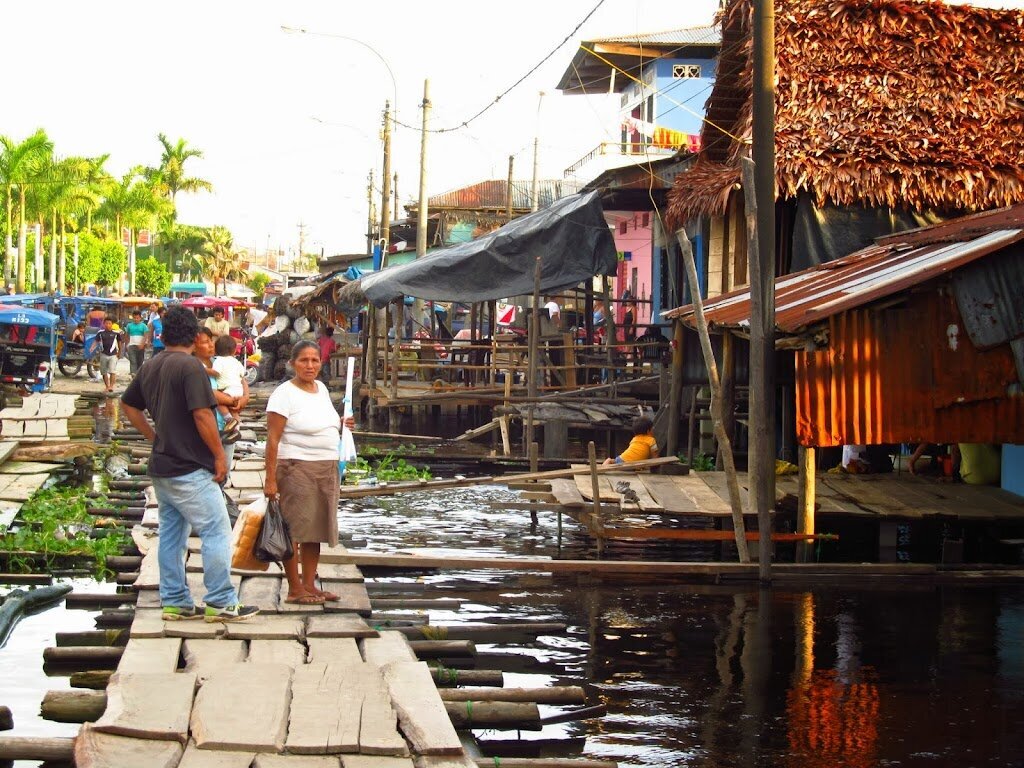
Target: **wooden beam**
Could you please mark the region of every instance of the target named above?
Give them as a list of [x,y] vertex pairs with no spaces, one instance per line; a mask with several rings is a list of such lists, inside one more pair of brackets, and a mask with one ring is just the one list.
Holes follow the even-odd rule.
[[[797,531],[802,534],[813,534],[815,530],[816,460],[815,448],[801,445],[798,449],[799,475],[798,486],[798,508]],[[799,562],[808,562],[812,560],[813,548],[808,541],[797,546],[797,558]]]

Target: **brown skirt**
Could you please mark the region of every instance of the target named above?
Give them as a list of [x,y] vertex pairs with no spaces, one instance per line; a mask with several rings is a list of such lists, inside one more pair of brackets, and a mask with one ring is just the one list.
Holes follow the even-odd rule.
[[339,475],[336,460],[309,461],[282,459],[277,462],[277,480],[282,514],[288,524],[294,542],[322,542],[335,547],[338,543],[337,511],[339,499]]

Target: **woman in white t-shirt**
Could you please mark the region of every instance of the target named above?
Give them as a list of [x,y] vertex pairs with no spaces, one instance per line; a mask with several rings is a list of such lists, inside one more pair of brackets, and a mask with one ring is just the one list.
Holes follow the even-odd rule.
[[338,451],[340,419],[325,385],[318,380],[321,364],[319,347],[313,341],[301,341],[294,345],[290,360],[294,370],[294,377],[282,384],[272,393],[267,405],[268,434],[265,457],[265,496],[279,499],[282,513],[288,523],[295,548],[295,556],[284,563],[289,589],[285,602],[306,605],[315,605],[338,599],[336,595],[320,590],[315,582],[322,541],[334,547],[338,542],[337,508],[339,497]]

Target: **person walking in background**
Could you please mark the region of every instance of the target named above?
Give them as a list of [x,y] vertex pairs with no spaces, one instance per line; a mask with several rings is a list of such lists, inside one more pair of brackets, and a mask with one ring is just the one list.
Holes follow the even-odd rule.
[[289,586],[286,602],[307,605],[315,605],[338,599],[336,595],[322,591],[316,584],[321,542],[336,547],[338,540],[337,507],[339,496],[339,455],[340,417],[331,400],[327,388],[318,378],[322,366],[318,345],[311,341],[300,341],[293,347],[290,361],[294,370],[293,378],[279,385],[270,397],[267,406],[267,439],[265,455],[265,495],[271,499],[279,498],[282,514],[290,528],[296,556],[286,561],[284,567]]
[[94,306],[92,310],[86,314],[86,320],[89,326],[90,327],[102,329],[107,316],[105,310],[100,306]]
[[164,349],[163,332],[163,318],[165,314],[165,309],[159,306],[149,321],[148,325],[149,329],[148,338],[148,344],[152,350],[151,357],[154,357]]
[[134,377],[143,363],[145,357],[146,341],[148,327],[142,320],[142,311],[137,309],[132,312],[132,320],[126,324],[125,329],[127,336],[127,355],[130,366],[130,373]]
[[96,336],[96,348],[98,352],[100,373],[107,393],[113,392],[116,381],[116,370],[117,364],[122,355],[122,335],[113,329],[114,325],[114,318],[109,316],[105,319],[103,329]]
[[321,334],[317,340],[320,352],[321,360],[321,371],[320,378],[325,384],[329,384],[331,373],[330,369],[331,365],[331,356],[337,351],[337,344],[333,338],[334,332],[334,326],[326,325],[321,328]]
[[[242,620],[260,612],[255,607],[241,605],[230,579],[230,548],[231,528],[221,488],[228,467],[212,409],[216,401],[203,365],[191,355],[199,328],[197,318],[185,308],[175,307],[165,313],[161,330],[167,351],[142,367],[121,398],[125,418],[153,444],[148,469],[159,506],[159,587],[163,618],[168,621],[202,618],[209,622]],[[202,613],[196,608],[186,582],[185,559],[190,531],[200,538],[206,603]],[[144,411],[148,411],[153,423],[148,421]]]

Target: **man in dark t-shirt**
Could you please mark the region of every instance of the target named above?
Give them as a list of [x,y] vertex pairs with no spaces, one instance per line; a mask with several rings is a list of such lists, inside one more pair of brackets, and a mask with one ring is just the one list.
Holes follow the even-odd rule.
[[[126,417],[154,445],[148,467],[159,506],[159,545],[160,595],[164,620],[204,618],[208,621],[234,621],[254,615],[259,609],[240,605],[230,578],[230,547],[231,529],[220,483],[227,473],[226,460],[212,408],[215,402],[209,379],[201,363],[190,354],[199,325],[195,315],[182,306],[169,309],[163,317],[164,353],[150,361],[131,382],[120,400]],[[202,613],[194,605],[186,580],[184,564],[190,530],[201,538],[206,608]],[[148,411],[154,423],[148,422],[143,411]]]

